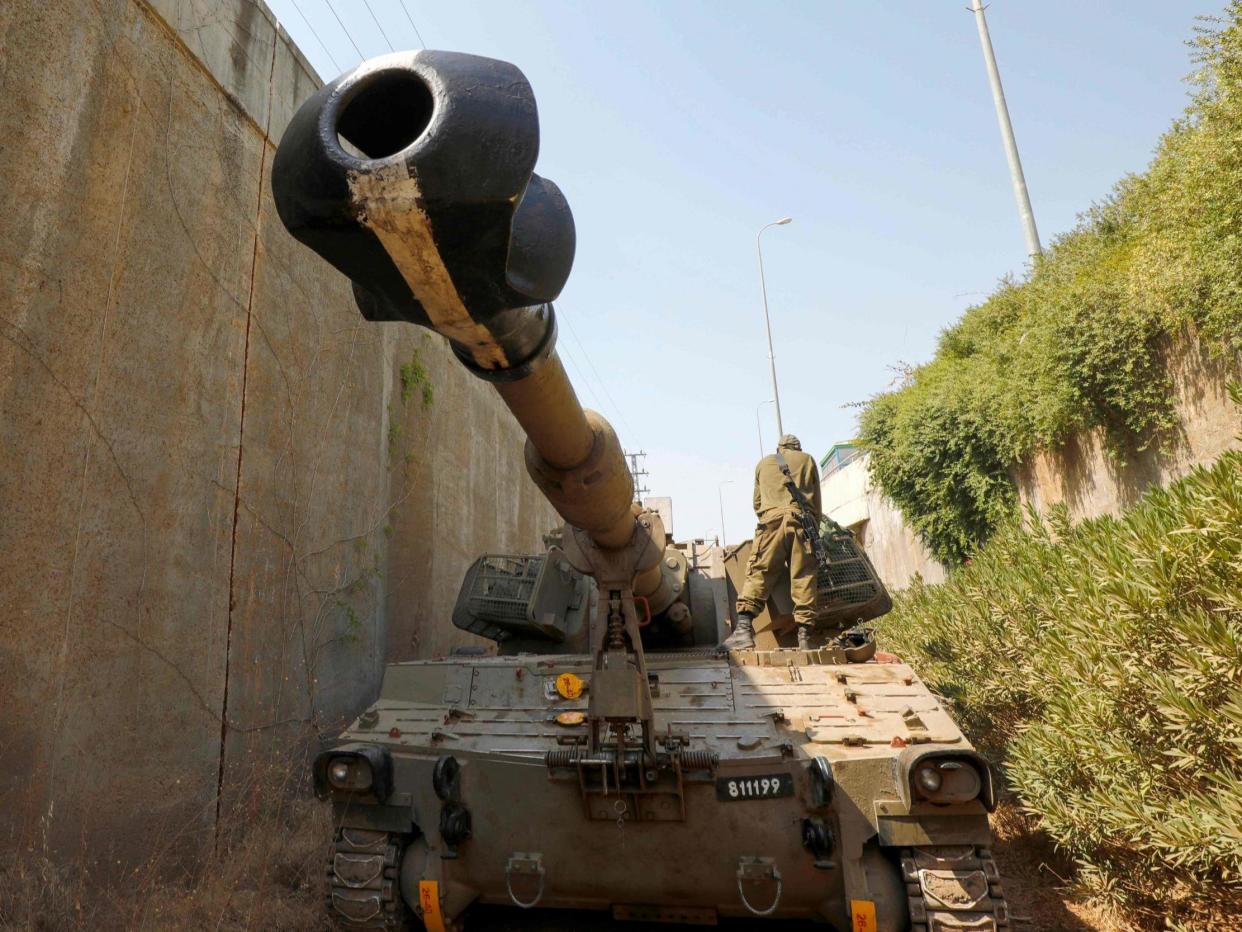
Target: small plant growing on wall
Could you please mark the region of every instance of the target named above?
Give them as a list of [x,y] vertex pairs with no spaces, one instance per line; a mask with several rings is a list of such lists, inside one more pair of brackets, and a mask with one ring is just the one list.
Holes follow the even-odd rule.
[[421,360],[417,347],[412,353],[410,359],[399,367],[399,378],[401,407],[397,408],[394,404],[390,403],[388,407],[388,417],[387,446],[390,459],[394,460],[402,458],[407,465],[414,459],[413,451],[409,450],[401,457],[401,443],[403,432],[404,410],[414,398],[418,397],[423,411],[429,410],[434,402],[434,389],[425,366]]
[[404,405],[412,399],[416,391],[420,394],[423,410],[429,409],[434,401],[434,391],[426,370],[420,359],[419,351],[415,349],[409,361],[403,364],[400,368],[401,398]]

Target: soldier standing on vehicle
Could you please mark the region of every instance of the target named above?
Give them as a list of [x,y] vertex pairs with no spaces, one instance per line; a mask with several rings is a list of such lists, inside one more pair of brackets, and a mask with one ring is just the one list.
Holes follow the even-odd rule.
[[787,433],[779,441],[776,453],[764,457],[756,466],[753,502],[758,521],[747,569],[747,576],[737,603],[738,619],[733,631],[721,646],[729,650],[751,649],[754,645],[753,618],[763,610],[777,578],[788,567],[799,648],[810,648],[810,633],[816,617],[815,607],[818,564],[812,543],[798,521],[802,507],[788,485],[791,480],[813,512],[814,524],[818,526],[821,513],[819,470],[813,457],[801,451],[800,439]]

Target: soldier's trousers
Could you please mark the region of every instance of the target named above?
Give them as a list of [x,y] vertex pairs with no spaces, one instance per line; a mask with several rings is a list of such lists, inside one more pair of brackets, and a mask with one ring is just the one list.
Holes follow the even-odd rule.
[[814,624],[816,599],[818,565],[809,541],[804,540],[796,518],[785,513],[757,526],[747,569],[747,576],[737,603],[737,611],[757,615],[762,612],[777,580],[788,565],[795,620],[798,625]]

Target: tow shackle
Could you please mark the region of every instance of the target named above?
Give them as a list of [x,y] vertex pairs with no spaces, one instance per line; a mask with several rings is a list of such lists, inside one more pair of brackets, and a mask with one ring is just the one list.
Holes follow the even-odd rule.
[[520,378],[549,353],[556,339],[550,302],[561,293],[572,266],[576,235],[569,205],[555,184],[533,173],[539,146],[538,114],[532,89],[520,70],[509,63],[462,53],[421,51],[395,53],[370,60],[326,85],[302,104],[284,134],[273,162],[272,187],[278,214],[289,232],[351,279],[359,309],[368,320],[408,320],[446,335],[460,359],[477,374],[500,382]]

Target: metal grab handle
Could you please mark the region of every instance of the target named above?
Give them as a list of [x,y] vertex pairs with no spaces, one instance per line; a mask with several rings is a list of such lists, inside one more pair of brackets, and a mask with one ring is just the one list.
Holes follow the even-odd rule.
[[[757,916],[771,916],[776,911],[776,907],[780,905],[780,899],[781,883],[780,876],[776,880],[776,895],[773,899],[773,904],[764,910],[758,910],[753,906],[750,905],[750,901],[746,899],[746,891],[741,888],[741,877],[738,877],[738,894],[741,898],[741,904],[747,908]],[[511,892],[509,896],[513,896]]]
[[[771,916],[780,905],[781,885],[781,875],[773,861],[764,857],[756,857],[750,860],[745,857],[738,862],[738,894],[741,898],[741,905],[745,906],[754,916]],[[764,910],[757,910],[746,897],[744,884],[770,881],[776,880],[776,893],[770,906]]]
[[539,884],[537,892],[533,899],[525,902],[519,899],[512,890],[512,876],[513,872],[511,867],[506,869],[506,888],[512,902],[521,909],[529,909],[535,907],[541,900],[544,893],[544,886],[546,873],[540,864],[537,871],[539,879]]
[[642,602],[645,609],[645,620],[638,622],[638,628],[643,629],[649,626],[653,619],[649,601],[647,597],[634,595],[633,599],[635,603]]

